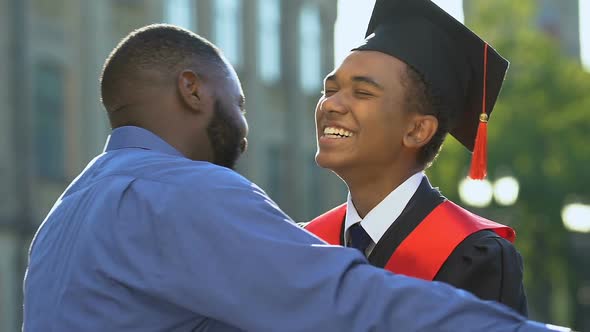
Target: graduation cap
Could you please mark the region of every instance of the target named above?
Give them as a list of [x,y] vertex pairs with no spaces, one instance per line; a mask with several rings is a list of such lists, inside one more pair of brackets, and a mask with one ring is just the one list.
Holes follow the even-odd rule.
[[483,179],[486,174],[486,150],[487,122],[500,91],[509,63],[482,39],[431,1],[427,0],[377,0],[369,24],[364,43],[353,50],[378,51],[392,56],[404,62],[420,73],[427,83],[439,112],[445,112],[451,122],[450,133],[473,154],[470,177],[476,179]]

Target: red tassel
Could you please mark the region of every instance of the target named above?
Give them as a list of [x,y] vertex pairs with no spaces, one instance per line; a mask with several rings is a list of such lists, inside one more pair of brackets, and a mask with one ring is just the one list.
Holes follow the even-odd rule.
[[483,180],[487,174],[487,128],[488,116],[486,110],[486,100],[487,68],[487,60],[488,46],[486,42],[484,45],[483,82],[482,107],[482,113],[480,114],[478,127],[475,142],[472,158],[471,169],[470,167],[469,178],[476,180]]
[[475,180],[482,180],[486,177],[487,173],[487,114],[481,114],[480,121],[478,127],[472,159],[469,177]]

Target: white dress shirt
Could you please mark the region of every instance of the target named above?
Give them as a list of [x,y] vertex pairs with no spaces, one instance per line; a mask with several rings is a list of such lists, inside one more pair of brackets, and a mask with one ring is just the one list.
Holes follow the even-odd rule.
[[360,221],[361,225],[370,237],[372,242],[365,252],[367,258],[375,246],[389,228],[399,216],[417,190],[425,174],[421,171],[413,175],[396,188],[388,195],[366,215],[364,219],[360,217],[353,203],[349,191],[347,202],[347,210],[345,220],[344,239],[343,243],[348,244],[349,237],[348,230],[354,224]]

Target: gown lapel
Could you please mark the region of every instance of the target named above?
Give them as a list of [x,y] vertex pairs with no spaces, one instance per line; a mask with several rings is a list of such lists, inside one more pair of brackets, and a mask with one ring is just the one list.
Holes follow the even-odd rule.
[[433,188],[425,176],[416,192],[412,197],[400,215],[388,229],[376,245],[368,259],[371,264],[378,267],[384,268],[390,258],[394,252],[402,242],[419,224],[434,208],[446,200],[437,189]]

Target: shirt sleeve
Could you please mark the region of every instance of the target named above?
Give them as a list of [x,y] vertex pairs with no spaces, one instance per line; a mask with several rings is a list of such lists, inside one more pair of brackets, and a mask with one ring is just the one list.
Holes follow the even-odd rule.
[[153,296],[190,311],[247,331],[455,331],[463,330],[480,331],[545,331],[546,329],[530,323],[514,312],[498,304],[480,301],[470,294],[442,283],[432,283],[393,274],[371,266],[357,250],[328,245],[295,224],[256,186],[231,171],[219,170],[196,182],[188,183],[182,189],[165,187],[159,188],[155,197],[148,199],[154,216],[150,222],[153,230],[152,257],[143,261],[153,262],[134,268],[151,270],[144,273],[146,284]]

